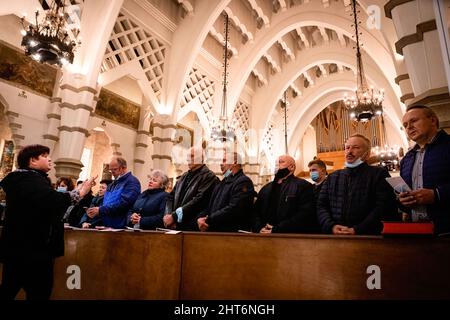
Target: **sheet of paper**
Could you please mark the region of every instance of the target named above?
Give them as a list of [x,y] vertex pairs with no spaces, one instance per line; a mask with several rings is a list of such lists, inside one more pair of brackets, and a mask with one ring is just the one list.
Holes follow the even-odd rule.
[[181,233],[181,231],[169,229],[161,228],[156,228],[157,231],[162,231],[166,233],[164,234],[176,234]]
[[97,229],[98,231],[105,232],[118,232],[126,230],[124,229],[116,229],[107,227],[102,229]]
[[143,229],[138,228],[134,228],[126,226],[126,231],[143,231]]
[[398,177],[391,177],[385,178],[387,182],[391,185],[396,193],[411,191],[411,189],[406,183],[401,176],[396,176]]

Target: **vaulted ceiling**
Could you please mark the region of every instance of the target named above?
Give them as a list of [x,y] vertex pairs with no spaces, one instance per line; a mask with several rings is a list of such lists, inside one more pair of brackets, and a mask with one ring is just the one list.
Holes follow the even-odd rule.
[[[344,94],[353,92],[356,86],[355,75],[356,65],[350,0],[124,0],[104,53],[99,79],[100,85],[107,86],[126,77],[138,80],[143,95],[150,104],[154,112],[171,114],[177,122],[193,111],[207,134],[220,113],[222,94],[222,68],[224,37],[224,12],[228,15],[230,22],[228,93],[228,117],[243,131],[253,129],[260,132],[257,143],[261,144],[260,151],[267,147],[264,139],[282,125],[279,101],[286,90],[289,103],[289,145],[295,149],[313,118],[329,104],[342,99]],[[359,0],[364,66],[369,83],[385,90],[385,109],[388,120],[400,137],[400,119],[404,106],[399,100],[400,90],[394,80],[397,75],[398,62],[403,58],[396,54],[394,48],[396,37],[392,21],[384,17],[384,0]],[[81,19],[86,1],[73,1],[72,6]],[[95,31],[88,36],[95,37]]]

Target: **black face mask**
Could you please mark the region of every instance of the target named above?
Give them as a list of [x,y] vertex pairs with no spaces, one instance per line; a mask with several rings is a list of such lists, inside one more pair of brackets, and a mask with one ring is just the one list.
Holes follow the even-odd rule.
[[274,181],[277,181],[287,176],[290,172],[288,168],[282,168],[284,169],[280,169],[276,172],[275,176]]

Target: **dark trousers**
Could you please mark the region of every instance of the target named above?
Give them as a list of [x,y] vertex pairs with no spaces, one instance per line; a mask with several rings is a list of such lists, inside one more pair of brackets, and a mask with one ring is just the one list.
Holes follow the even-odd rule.
[[48,300],[51,294],[53,285],[53,279],[54,259],[9,259],[3,263],[2,281],[0,287],[0,300],[13,300],[21,289],[23,288],[26,294],[26,300]]

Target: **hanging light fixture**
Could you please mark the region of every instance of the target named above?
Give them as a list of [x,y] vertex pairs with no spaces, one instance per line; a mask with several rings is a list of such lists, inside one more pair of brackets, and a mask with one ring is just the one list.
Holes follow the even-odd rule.
[[75,40],[70,37],[67,29],[65,7],[65,0],[54,0],[48,11],[46,11],[44,19],[40,24],[38,23],[39,11],[35,12],[35,25],[30,24],[27,29],[24,17],[22,19],[22,24],[24,28],[21,32],[23,36],[21,44],[25,49],[25,54],[30,56],[38,62],[61,66],[69,63],[73,63],[75,49],[80,43],[75,41],[79,33],[79,29],[70,30]]
[[212,127],[211,133],[211,137],[213,140],[225,142],[228,141],[235,141],[235,136],[234,129],[229,124],[227,113],[227,88],[228,66],[229,52],[228,48],[229,38],[229,20],[228,15],[225,11],[223,14],[224,18],[224,30],[225,38],[224,36],[223,59],[223,89],[221,107],[221,113],[219,121]]
[[288,154],[288,150],[287,131],[287,109],[288,105],[287,96],[287,90],[286,90],[283,95],[283,100],[281,103],[281,108],[283,109],[284,121],[284,130],[285,136],[284,134],[285,142],[285,154]]
[[364,72],[360,46],[360,41],[359,37],[360,35],[358,26],[360,22],[359,22],[357,17],[356,0],[352,0],[352,5],[356,43],[356,56],[357,78],[357,86],[356,95],[352,97],[344,96],[344,102],[348,109],[349,107],[349,112],[351,119],[358,121],[368,121],[377,116],[381,115],[383,112],[382,105],[384,98],[384,90],[378,90],[368,86]]
[[380,116],[382,131],[382,135],[384,146],[381,147],[379,146],[372,148],[372,153],[376,156],[379,166],[386,167],[390,171],[397,171],[399,164],[399,154],[400,148],[397,146],[389,146],[388,142],[387,137],[386,129],[383,115]]

